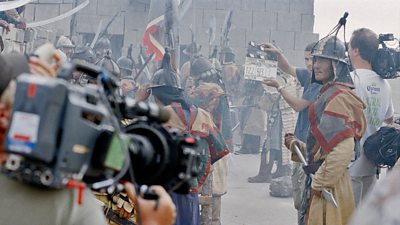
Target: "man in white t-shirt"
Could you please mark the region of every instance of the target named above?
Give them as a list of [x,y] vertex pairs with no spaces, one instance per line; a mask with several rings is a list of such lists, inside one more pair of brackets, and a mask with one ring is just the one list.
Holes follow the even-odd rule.
[[366,139],[380,128],[384,121],[387,125],[393,123],[393,114],[394,112],[391,93],[391,89],[388,82],[382,78],[372,70],[371,64],[376,54],[379,44],[377,35],[372,31],[366,28],[362,28],[354,31],[351,38],[348,51],[351,62],[354,69],[351,74],[354,84],[356,93],[360,96],[366,105],[364,113],[368,123],[366,131],[360,142],[361,149],[354,162],[350,164],[349,172],[352,178],[352,183],[355,200],[357,206],[376,181],[375,174],[377,174],[377,167],[365,157],[362,147]]

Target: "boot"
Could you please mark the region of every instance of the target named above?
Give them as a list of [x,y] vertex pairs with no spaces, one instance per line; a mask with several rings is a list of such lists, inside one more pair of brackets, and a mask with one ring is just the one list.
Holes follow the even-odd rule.
[[273,161],[267,164],[267,151],[263,146],[263,150],[260,155],[261,159],[260,160],[260,166],[259,170],[258,175],[257,175],[253,177],[249,177],[248,180],[249,183],[269,183],[271,180],[272,179],[271,172],[273,165]]

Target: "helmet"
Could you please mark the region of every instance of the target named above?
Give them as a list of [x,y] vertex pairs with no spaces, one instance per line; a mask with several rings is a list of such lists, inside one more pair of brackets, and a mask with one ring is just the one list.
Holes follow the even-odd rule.
[[109,39],[105,37],[103,37],[99,39],[96,43],[94,47],[94,49],[102,48],[105,49],[111,49],[111,43]]
[[180,81],[178,76],[175,72],[171,67],[170,61],[170,57],[171,57],[169,52],[167,48],[166,51],[164,55],[161,68],[155,72],[152,78],[151,82],[153,85],[153,87],[163,86],[167,86],[176,88],[180,88]]
[[203,77],[210,76],[215,73],[217,72],[209,60],[203,57],[198,57],[192,62],[190,70],[190,74],[194,77]]
[[235,54],[233,48],[229,47],[225,47],[223,50],[224,57],[223,61],[223,65],[224,64],[234,63],[235,61]]
[[121,56],[117,61],[117,63],[120,69],[131,71],[133,71],[134,65],[134,64],[133,60],[125,56]]
[[333,36],[328,37],[320,40],[312,50],[312,56],[314,56],[331,59],[343,62],[343,63],[347,63],[345,59],[345,46],[342,41]]
[[115,61],[112,60],[110,56],[107,55],[105,56],[96,64],[104,68],[108,72],[117,77],[120,78],[120,69],[118,65]]
[[60,36],[56,44],[56,47],[59,48],[73,48],[75,47],[72,43],[70,39],[64,36]]
[[96,59],[96,55],[95,54],[90,47],[86,46],[79,46],[77,47],[76,47],[74,52],[71,57],[72,61],[74,59],[79,59],[84,60],[90,63],[95,63]]
[[[341,82],[346,83],[353,84],[352,80],[350,76],[350,71],[346,59],[345,50],[345,46],[343,42],[334,36],[328,36],[328,37],[321,39],[312,50],[311,55],[315,57],[327,58],[333,60],[334,64],[334,71],[335,75],[334,82]],[[315,80],[315,75],[313,70],[312,77],[312,82],[319,82]]]

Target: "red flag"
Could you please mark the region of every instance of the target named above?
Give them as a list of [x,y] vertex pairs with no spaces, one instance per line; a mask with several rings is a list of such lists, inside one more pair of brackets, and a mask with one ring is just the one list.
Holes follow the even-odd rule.
[[149,15],[149,22],[144,33],[144,37],[143,44],[147,49],[146,53],[149,55],[155,53],[154,61],[161,61],[165,52],[164,47],[164,39],[165,33],[164,35],[165,12],[165,0],[152,0],[150,4]]

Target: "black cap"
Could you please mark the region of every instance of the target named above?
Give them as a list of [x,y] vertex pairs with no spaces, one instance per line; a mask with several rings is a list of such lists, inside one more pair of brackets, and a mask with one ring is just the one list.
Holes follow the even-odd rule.
[[6,54],[1,54],[0,57],[0,66],[1,70],[0,75],[0,95],[2,95],[4,90],[6,89],[10,81],[15,78],[19,75],[23,73],[29,73],[29,68],[28,61],[25,55],[18,53],[8,53]]

